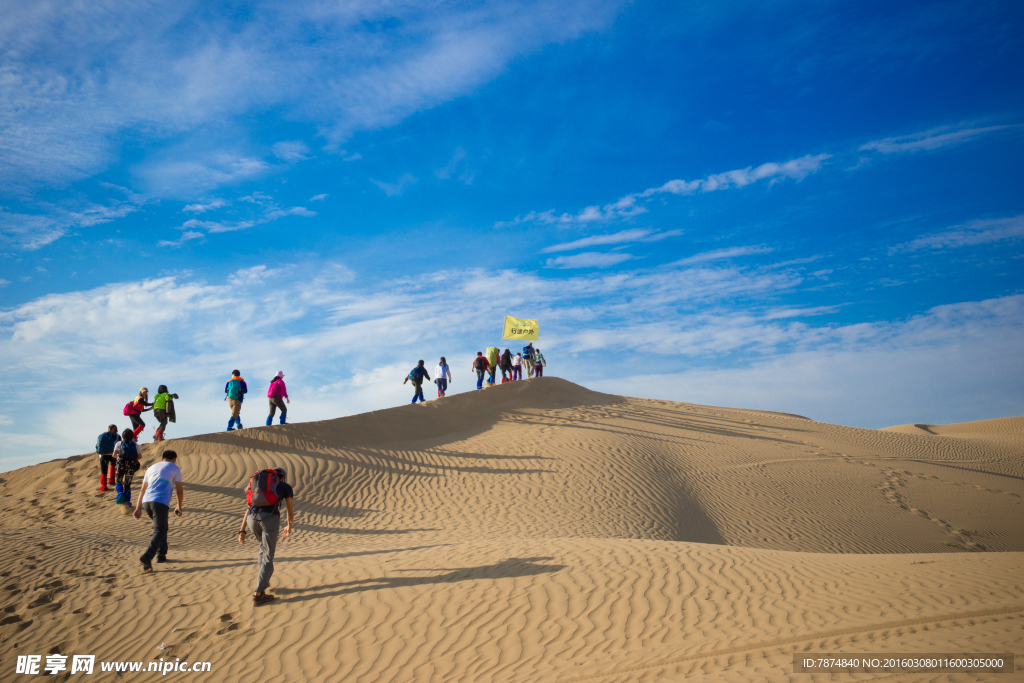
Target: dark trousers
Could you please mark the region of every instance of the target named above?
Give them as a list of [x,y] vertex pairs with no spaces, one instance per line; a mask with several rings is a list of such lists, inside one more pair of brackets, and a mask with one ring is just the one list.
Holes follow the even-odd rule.
[[535,377],[541,377],[543,374],[543,366],[541,365],[535,365],[534,367]]
[[132,424],[137,428],[141,427],[145,427],[145,423],[142,419],[140,415],[134,414],[129,416]]
[[153,521],[153,533],[148,547],[141,559],[151,561],[154,556],[166,556],[168,549],[167,541],[169,506],[158,502],[150,501],[142,503],[142,508]]
[[114,465],[116,461],[112,454],[100,454],[99,458],[101,475],[107,475],[110,467]]
[[154,409],[153,414],[159,423],[158,430],[162,431],[166,429],[168,421],[167,413],[165,409]]
[[276,410],[279,409],[282,415],[287,415],[287,408],[283,398],[279,397],[271,397],[269,400],[269,415],[272,419],[276,414]]

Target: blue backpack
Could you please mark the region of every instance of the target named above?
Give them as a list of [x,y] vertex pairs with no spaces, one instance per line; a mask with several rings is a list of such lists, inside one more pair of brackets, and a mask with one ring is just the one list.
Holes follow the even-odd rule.
[[426,372],[424,368],[417,366],[410,372],[408,378],[415,382],[421,382]]
[[103,455],[108,455],[112,453],[116,444],[120,439],[119,435],[114,432],[107,431],[99,436],[96,443],[96,452]]
[[522,356],[525,359],[533,360],[535,358],[533,346],[524,347]]

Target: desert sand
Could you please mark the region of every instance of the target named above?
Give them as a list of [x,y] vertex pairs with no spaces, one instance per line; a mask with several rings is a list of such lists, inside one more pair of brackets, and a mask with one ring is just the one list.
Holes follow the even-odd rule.
[[[875,431],[820,423],[801,416],[605,395],[550,377],[350,417],[174,439],[142,448],[144,467],[173,447],[185,477],[186,516],[171,520],[169,562],[143,575],[137,558],[149,540],[150,523],[131,519],[98,485],[97,457],[92,453],[4,473],[0,487],[3,587],[0,680],[13,680],[16,654],[95,654],[98,660],[209,660],[213,673],[171,674],[178,679],[236,681],[463,681],[472,682],[862,680],[1021,680],[1022,661],[1014,674],[794,675],[793,652],[1020,653],[1024,637],[1024,417],[950,425],[906,425]],[[268,466],[284,466],[295,489],[296,532],[280,543],[271,604],[253,608],[256,545],[236,542],[249,474]],[[266,406],[254,399],[243,410],[251,422]]]

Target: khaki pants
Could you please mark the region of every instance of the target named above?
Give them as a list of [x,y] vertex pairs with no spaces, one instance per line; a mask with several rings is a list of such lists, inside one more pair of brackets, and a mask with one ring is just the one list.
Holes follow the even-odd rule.
[[524,358],[523,363],[524,368],[523,371],[527,379],[528,378],[533,376],[533,370],[534,364],[533,360],[528,359]]
[[237,418],[240,416],[240,412],[242,405],[242,401],[237,399],[233,399],[229,398],[228,402],[232,412],[231,413],[232,417]]

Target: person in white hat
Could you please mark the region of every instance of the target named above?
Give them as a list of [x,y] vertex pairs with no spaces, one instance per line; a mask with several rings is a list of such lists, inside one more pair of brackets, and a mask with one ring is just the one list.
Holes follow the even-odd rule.
[[280,424],[286,424],[287,409],[285,401],[290,402],[284,380],[284,372],[279,370],[271,381],[268,391],[269,407],[269,415],[266,422],[267,427],[271,425],[277,409],[280,409]]

